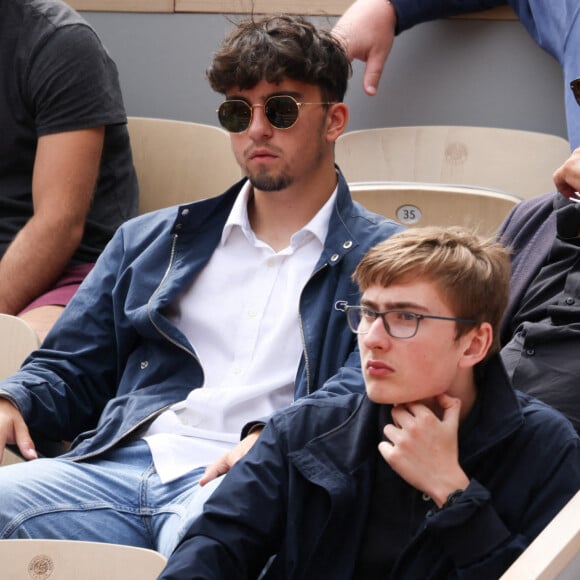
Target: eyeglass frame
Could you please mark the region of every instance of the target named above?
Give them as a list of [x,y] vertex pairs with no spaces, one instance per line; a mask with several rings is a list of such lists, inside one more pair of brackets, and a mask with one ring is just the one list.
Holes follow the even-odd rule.
[[[270,100],[278,98],[289,98],[297,105],[297,113],[296,118],[292,124],[287,127],[278,127],[271,122],[267,115],[266,116],[267,121],[273,128],[281,130],[287,130],[295,126],[300,116],[301,108],[308,105],[314,105],[327,106],[337,104],[338,101],[328,102],[301,102],[291,95],[273,95],[269,97],[262,103],[251,104],[242,99],[227,99],[222,102],[216,110],[220,124],[228,132],[236,134],[241,133],[249,129],[253,119],[254,108],[258,108],[261,107],[265,109]],[[226,104],[231,102],[242,103],[250,109],[250,115],[247,127],[239,131],[232,131],[226,128],[221,121],[219,110]]]
[[570,87],[579,106],[580,104],[580,77],[579,77],[570,82]]
[[[384,328],[388,335],[393,338],[406,340],[415,337],[418,331],[421,319],[432,319],[452,321],[469,324],[475,324],[477,320],[455,317],[450,317],[422,314],[407,310],[396,309],[384,311],[377,311],[366,306],[361,306],[349,305],[347,301],[340,300],[335,303],[335,309],[345,313],[349,328],[355,335],[363,335],[368,334],[370,330],[370,325],[368,330],[362,332],[352,327],[350,318],[348,314],[349,311],[358,311],[365,310],[374,316],[373,324],[380,317]],[[409,315],[415,319],[415,330],[410,336],[397,336],[392,333],[385,316],[391,313],[399,313]]]

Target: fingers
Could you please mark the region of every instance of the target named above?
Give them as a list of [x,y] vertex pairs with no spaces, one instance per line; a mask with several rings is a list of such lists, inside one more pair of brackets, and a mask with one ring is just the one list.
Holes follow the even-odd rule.
[[384,0],[358,0],[350,6],[336,24],[333,30],[333,34],[342,41],[346,48],[348,57],[351,61],[356,59],[366,62],[363,78],[363,90],[371,96],[376,94],[384,66],[391,49],[394,40],[397,16],[392,4]]
[[20,412],[12,403],[5,399],[0,399],[0,459],[2,458],[6,444],[16,444],[20,452],[25,459],[36,459],[37,455],[35,447],[25,422]]
[[394,37],[385,34],[382,38],[371,46],[368,52],[363,79],[363,89],[368,95],[373,96],[377,93],[379,84],[386,61],[390,53],[393,43]]
[[28,460],[36,459],[38,457],[33,440],[26,425],[22,419],[15,421],[14,427],[15,437],[15,442],[22,456]]
[[229,471],[231,467],[230,463],[228,459],[229,453],[224,455],[217,460],[206,468],[202,477],[199,482],[199,486],[203,486],[213,480]]
[[222,456],[212,464],[208,466],[199,482],[200,487],[204,485],[216,478],[227,473],[237,461],[246,455],[253,445],[261,433],[261,429],[257,429],[248,435],[233,449]]
[[386,54],[381,59],[381,55],[370,54],[366,65],[363,78],[363,90],[370,96],[376,95],[381,77],[386,58]]

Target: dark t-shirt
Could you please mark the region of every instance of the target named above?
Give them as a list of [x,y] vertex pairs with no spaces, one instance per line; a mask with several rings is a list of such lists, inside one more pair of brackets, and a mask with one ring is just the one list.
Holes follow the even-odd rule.
[[132,162],[125,114],[116,67],[93,30],[76,12],[59,0],[1,0],[0,5],[0,257],[18,232],[33,214],[32,195],[32,175],[38,137],[51,134],[100,126],[105,126],[105,139],[99,176],[83,239],[70,264],[94,262],[121,222],[136,214],[138,201],[137,181]]

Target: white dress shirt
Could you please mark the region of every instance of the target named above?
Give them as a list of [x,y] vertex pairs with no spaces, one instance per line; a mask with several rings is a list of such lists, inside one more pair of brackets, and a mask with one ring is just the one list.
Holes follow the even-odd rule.
[[248,183],[238,196],[224,228],[220,242],[204,269],[173,306],[169,316],[191,342],[204,370],[205,380],[202,388],[192,389],[186,400],[176,404],[159,416],[150,426],[144,436],[151,450],[156,469],[163,483],[173,480],[195,468],[210,464],[238,442],[242,428],[248,421],[267,416],[277,409],[287,406],[293,401],[295,377],[303,349],[299,316],[300,295],[316,264],[323,248],[334,203],[336,191],[311,221],[292,236],[289,246],[278,252],[255,237],[249,223],[247,209],[251,187]]

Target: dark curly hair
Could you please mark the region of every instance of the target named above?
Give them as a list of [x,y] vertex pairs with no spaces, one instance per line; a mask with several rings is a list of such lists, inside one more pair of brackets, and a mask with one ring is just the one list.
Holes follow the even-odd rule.
[[213,57],[212,63],[205,73],[214,91],[224,94],[232,87],[238,87],[243,90],[252,88],[263,80],[272,83],[279,83],[285,78],[300,81],[320,87],[323,100],[338,102],[343,100],[352,70],[343,45],[327,31],[321,30],[301,16],[279,15],[244,20],[238,23],[232,32],[227,35]]

